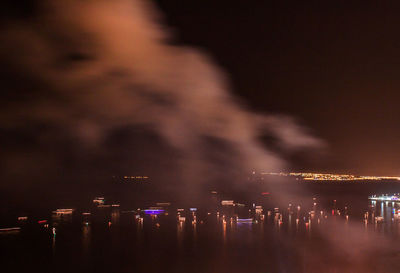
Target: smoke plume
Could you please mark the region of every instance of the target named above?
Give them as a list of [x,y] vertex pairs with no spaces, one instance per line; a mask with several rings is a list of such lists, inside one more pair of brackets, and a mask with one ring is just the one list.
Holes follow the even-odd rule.
[[[82,147],[101,150],[107,138],[120,128],[141,127],[152,131],[180,156],[169,158],[179,166],[181,183],[200,181],[206,172],[209,177],[236,172],[254,170],[281,170],[286,163],[280,153],[260,142],[260,137],[267,135],[274,138],[280,152],[286,153],[307,147],[320,145],[320,141],[307,134],[306,130],[289,118],[256,114],[245,109],[240,102],[230,94],[228,77],[201,51],[188,47],[172,45],[170,33],[161,23],[160,15],[152,4],[147,1],[136,0],[100,1],[47,1],[37,6],[34,15],[23,20],[10,20],[2,31],[6,41],[2,44],[1,56],[5,69],[5,85],[1,108],[1,129],[8,134],[26,130],[34,134],[36,142],[51,142],[54,131],[59,135],[71,137]],[[15,158],[16,148],[10,148],[5,165],[11,171],[16,162],[28,165],[35,161],[45,165],[54,161],[63,152],[48,152],[52,156],[34,155],[37,151]]]

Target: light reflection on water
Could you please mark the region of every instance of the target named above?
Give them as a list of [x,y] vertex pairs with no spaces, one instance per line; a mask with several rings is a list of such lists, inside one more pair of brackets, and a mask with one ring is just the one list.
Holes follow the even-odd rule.
[[85,256],[87,256],[90,246],[91,232],[91,228],[89,224],[90,223],[85,222],[82,228],[82,240],[83,252]]
[[177,239],[179,248],[181,251],[183,247],[184,231],[185,227],[185,223],[181,221],[179,221],[177,225]]
[[[400,222],[395,213],[400,207],[398,203],[387,202],[370,202],[362,208],[340,206],[335,203],[330,207],[323,207],[318,204],[305,205],[298,209],[297,205],[277,210],[265,208],[261,213],[244,212],[245,217],[254,217],[254,221],[249,223],[236,223],[235,211],[222,211],[218,213],[191,213],[185,216],[185,220],[179,221],[175,213],[171,212],[167,215],[151,216],[135,216],[131,214],[120,214],[118,210],[113,210],[109,215],[112,225],[108,225],[108,217],[89,222],[79,222],[79,228],[75,228],[75,224],[72,220],[68,223],[62,222],[58,223],[56,237],[51,234],[51,229],[40,229],[37,233],[20,232],[28,238],[24,241],[10,239],[9,248],[16,247],[23,255],[34,255],[28,264],[32,268],[43,268],[42,272],[190,272],[206,273],[211,272],[291,272],[295,273],[334,272],[387,272],[398,272],[396,266],[400,261],[400,252],[398,248],[400,233]],[[28,241],[38,234],[42,236],[48,234],[52,238],[48,241],[42,238],[35,247],[26,248]],[[67,256],[70,261],[80,261],[63,268],[62,262]],[[57,269],[42,267],[43,263],[51,263]],[[46,254],[47,242],[51,255]],[[36,246],[40,246],[41,251],[33,251]]]

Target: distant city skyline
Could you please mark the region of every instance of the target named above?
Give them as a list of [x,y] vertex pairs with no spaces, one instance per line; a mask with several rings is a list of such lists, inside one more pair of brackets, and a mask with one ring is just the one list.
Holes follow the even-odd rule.
[[363,176],[364,175],[342,174],[321,173],[303,172],[262,172],[259,174],[264,175],[287,176],[291,176],[305,180],[309,180],[318,181],[318,180],[325,181],[367,181],[388,180],[400,180],[400,176],[373,176],[369,175]]

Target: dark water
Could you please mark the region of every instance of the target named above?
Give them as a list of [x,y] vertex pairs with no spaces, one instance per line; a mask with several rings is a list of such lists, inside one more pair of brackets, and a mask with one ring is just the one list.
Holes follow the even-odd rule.
[[[223,272],[249,272],[253,273],[282,272],[308,273],[319,272],[400,272],[400,220],[395,214],[400,208],[400,203],[384,202],[371,203],[364,194],[351,197],[336,195],[336,202],[327,194],[314,199],[312,194],[302,202],[279,207],[279,213],[275,213],[273,204],[265,204],[262,213],[256,213],[250,201],[245,207],[205,209],[199,208],[196,213],[191,213],[187,207],[181,216],[185,216],[185,222],[178,222],[176,208],[167,209],[168,215],[153,216],[124,211],[124,208],[93,209],[91,216],[84,217],[77,210],[72,217],[49,219],[49,227],[37,223],[38,219],[33,218],[24,225],[18,233],[0,234],[1,252],[1,272],[182,272],[216,273]],[[244,218],[251,217],[258,221],[251,223],[237,223],[235,215]],[[382,216],[383,220],[379,222],[374,221],[376,216]],[[196,223],[192,222],[196,215]]]

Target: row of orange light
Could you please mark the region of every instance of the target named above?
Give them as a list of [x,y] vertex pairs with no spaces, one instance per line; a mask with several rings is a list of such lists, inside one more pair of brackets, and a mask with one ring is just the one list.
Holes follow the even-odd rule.
[[338,181],[361,180],[400,180],[400,177],[396,176],[358,176],[350,174],[340,174],[318,173],[294,173],[296,172],[287,173],[279,172],[281,173],[269,172],[263,172],[260,174],[265,175],[288,176],[300,177],[304,179],[305,180],[329,180]]

